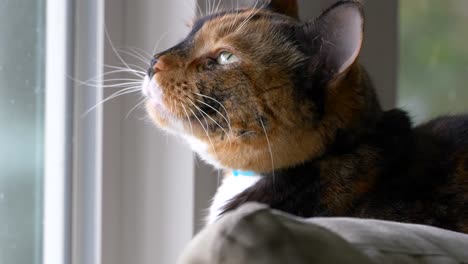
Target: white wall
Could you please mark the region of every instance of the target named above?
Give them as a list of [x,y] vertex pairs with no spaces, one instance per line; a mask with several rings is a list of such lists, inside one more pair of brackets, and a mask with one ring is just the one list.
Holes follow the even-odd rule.
[[[122,246],[122,263],[137,263],[141,264],[166,263],[174,263],[179,251],[191,238],[193,234],[193,166],[193,154],[188,148],[173,138],[162,134],[147,120],[140,120],[146,117],[142,112],[136,112],[132,118],[124,120],[122,124],[123,142],[121,154],[122,158],[122,201],[123,209],[122,225],[123,229]],[[125,33],[123,47],[137,47],[151,52],[156,42],[161,38],[160,45],[156,50],[160,51],[173,45],[188,32],[184,21],[193,17],[192,3],[186,0],[135,0],[124,2]],[[138,101],[139,95],[125,98],[123,102],[123,112],[129,111]]]
[[[178,140],[162,133],[147,120],[143,107],[135,111],[126,119],[128,113],[140,99],[139,95],[125,96],[107,104],[104,108],[104,155],[103,204],[103,263],[121,264],[174,263],[177,256],[194,234],[194,157],[190,149]],[[161,39],[158,51],[172,46],[188,32],[185,22],[193,17],[194,8],[190,0],[106,0],[106,23],[112,40],[116,46],[125,48],[136,47],[152,53],[155,43]],[[109,47],[106,52],[106,62],[115,65],[119,63]],[[139,62],[142,67],[147,68],[150,58],[147,63]]]

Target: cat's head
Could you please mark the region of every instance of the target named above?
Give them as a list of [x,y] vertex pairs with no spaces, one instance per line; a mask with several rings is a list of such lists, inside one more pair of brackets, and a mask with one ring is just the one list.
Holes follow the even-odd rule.
[[362,98],[358,96],[360,83],[359,73],[360,69],[356,62],[363,39],[363,17],[361,4],[356,1],[341,1],[330,8],[314,21],[300,22],[297,17],[297,2],[290,0],[272,0],[259,7],[226,11],[202,17],[196,20],[188,36],[180,43],[170,49],[155,55],[142,88],[148,99],[147,110],[153,121],[160,127],[185,138],[202,158],[217,167],[260,172],[266,172],[298,164],[322,154],[338,129],[348,125],[364,105]]

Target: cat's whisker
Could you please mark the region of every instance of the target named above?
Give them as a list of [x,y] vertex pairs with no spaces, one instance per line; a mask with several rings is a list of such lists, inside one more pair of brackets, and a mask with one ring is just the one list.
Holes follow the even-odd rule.
[[[220,5],[222,0],[219,0],[215,10],[215,13],[218,13],[219,11]],[[216,0],[215,0],[215,4],[216,2]]]
[[[259,11],[265,7],[265,3],[264,3],[258,8],[256,8],[257,4],[258,4],[258,0],[256,0],[256,2],[252,11],[253,13],[246,18],[244,22],[240,23],[242,24],[237,28],[235,32],[237,33],[239,31],[256,15]],[[254,10],[256,11],[253,11]]]
[[126,47],[128,48],[119,48],[118,51],[121,52],[126,52],[126,54],[132,54],[131,56],[134,58],[136,58],[142,61],[150,61],[150,59],[149,59],[137,52],[133,49]]
[[274,183],[275,175],[275,170],[273,154],[270,140],[269,139],[265,126],[262,119],[260,117],[259,120],[263,129],[267,142],[270,155],[272,168],[273,180]]
[[137,53],[135,54],[139,54],[142,58],[146,59],[151,60],[152,56],[150,53],[145,50],[141,49],[142,48],[132,47],[128,47],[129,50],[133,50],[133,52]]
[[110,85],[92,84],[87,84],[86,86],[90,87],[99,88],[101,87],[105,89],[109,89],[126,88],[134,86],[135,87],[140,87],[141,89],[141,83],[137,82],[133,83],[129,83],[115,84]]
[[142,79],[146,74],[147,73],[139,70],[123,68],[115,66],[105,65],[103,66],[106,68],[112,69],[110,70],[112,71],[105,72],[99,76],[97,76],[88,80],[88,81],[97,80],[101,80],[99,79],[113,74],[119,74],[119,76],[123,73],[127,73],[131,75],[131,77],[134,77],[138,79]]
[[[129,72],[128,69],[123,69],[119,70],[115,70],[109,71],[92,78],[86,81],[95,81],[100,79],[101,78],[105,77],[109,75],[123,73],[127,73]],[[143,77],[143,76],[135,74],[132,71],[131,73],[137,76],[136,77],[140,78],[139,79]]]
[[106,37],[108,40],[112,50],[120,61],[124,64],[125,67],[131,71],[133,70],[134,71],[127,63],[117,51],[114,45],[114,44],[111,39],[108,32],[107,27],[105,27],[105,33]]
[[127,68],[116,66],[108,65],[104,65],[104,67],[112,69],[114,69],[122,71],[122,73],[125,72],[133,74],[139,77],[146,75],[146,71],[129,68]]
[[[114,74],[126,72],[128,72],[127,68],[126,70],[117,70],[104,73],[96,76],[84,81],[76,79],[69,75],[67,75],[67,78],[78,84],[82,85],[86,85],[90,82],[95,81],[96,83],[100,83],[100,81],[99,80],[104,77],[109,75]],[[135,79],[135,81],[140,80],[143,76],[142,77],[138,76],[139,78],[140,79]],[[103,80],[106,81],[108,80]]]
[[123,95],[130,94],[136,92],[140,90],[140,87],[136,88],[137,87],[131,87],[124,89],[117,92],[111,95],[105,99],[95,105],[82,114],[81,117],[82,118],[86,117],[86,116],[98,107],[108,101]]
[[[238,15],[240,11],[239,8],[239,0],[237,0],[237,5],[235,11],[236,11],[236,15],[232,22],[231,23],[228,30],[230,32],[232,32],[234,27],[238,21],[239,17]],[[234,5],[232,8],[234,9]]]
[[196,7],[198,11],[198,16],[203,16],[203,12],[198,2],[199,1],[195,1]]
[[190,118],[186,109],[186,108],[182,102],[179,102],[183,109],[187,118],[187,123],[188,121],[191,131],[191,135],[194,135],[193,127],[191,122],[190,119]]
[[144,63],[144,64],[148,64],[148,61],[132,53],[121,49],[117,49],[118,52],[123,53],[136,59]]
[[120,82],[125,81],[138,82],[142,83],[143,81],[141,79],[125,78],[113,78],[111,79],[106,79],[103,81],[108,82],[112,82],[116,81]]
[[[103,79],[102,81],[103,83],[112,84],[122,84],[122,82],[129,83],[143,83],[143,80],[140,78],[110,78],[108,79]],[[78,81],[79,83],[84,84],[96,85],[101,83],[102,82],[97,79],[93,79],[95,80],[89,80],[85,82],[81,81]]]
[[[132,70],[137,71],[140,73],[142,73],[146,74],[147,70],[147,69],[141,66],[134,64],[128,63],[129,66],[133,67]],[[149,64],[149,62],[146,63]]]
[[[86,82],[75,79],[70,77],[70,79],[80,86],[85,86],[98,88],[102,87],[103,88],[113,88],[124,87],[130,85],[137,85],[137,84],[141,85],[143,81],[139,80],[130,80],[129,78],[128,82],[123,83],[119,82],[118,84],[108,84],[106,85],[96,80],[95,82],[88,81]],[[102,82],[106,82],[109,80],[105,80]]]
[[[84,85],[99,88],[99,87],[108,88],[120,88],[128,86],[128,87],[133,86],[138,86],[138,84],[141,88],[142,82],[140,81],[130,81],[128,82],[121,82],[113,84],[102,84],[97,82],[95,83],[82,83],[82,85]],[[107,80],[103,81],[106,82],[106,81]]]
[[226,116],[228,120],[228,123],[231,124],[230,117],[229,118],[229,113],[223,104],[217,100],[212,97],[198,93],[190,91],[194,94],[198,96],[206,98],[212,100],[220,105],[226,113]]
[[231,125],[227,118],[220,112],[216,109],[210,105],[198,99],[197,100],[197,101],[205,105],[210,108],[216,112],[225,120],[228,125],[230,131],[232,134],[232,130]]
[[[202,115],[207,117],[219,127],[226,135],[228,139],[229,141],[230,139],[230,134],[216,121],[209,115],[199,107],[189,98],[187,98],[190,102]],[[208,123],[205,117],[205,122]]]
[[255,134],[258,132],[252,131],[248,131],[244,133],[242,133],[242,134],[237,136],[236,139],[246,136],[251,134]]
[[207,136],[210,143],[215,154],[216,158],[218,158],[218,156],[216,150],[207,130],[203,125],[201,121],[190,107],[189,109],[198,121],[200,124],[202,128],[205,132],[206,136]]
[[160,43],[167,35],[170,31],[171,30],[168,30],[162,34],[160,38],[156,41],[155,45],[154,45],[152,53],[155,54],[157,49],[159,48]]
[[236,34],[244,25],[249,19],[250,15],[254,14],[256,10],[257,5],[259,0],[256,0],[256,1],[253,7],[251,8],[250,13],[239,25],[237,29],[235,30]]
[[[148,100],[145,96],[141,96],[137,101],[141,100],[140,102],[137,103],[127,114],[125,118],[126,119],[128,119],[132,112],[137,109],[137,108],[143,104]],[[142,100],[140,99],[144,99]]]
[[197,9],[199,13],[198,15],[201,16],[203,15],[203,12],[198,2],[200,1],[194,1]]

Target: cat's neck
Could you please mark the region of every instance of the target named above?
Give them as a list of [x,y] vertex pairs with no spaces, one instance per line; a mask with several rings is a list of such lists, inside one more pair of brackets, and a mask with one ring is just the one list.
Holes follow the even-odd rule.
[[[334,141],[323,155],[309,160],[301,164],[291,167],[264,174],[261,180],[227,204],[226,210],[231,210],[246,202],[251,201],[263,202],[274,208],[288,211],[300,216],[315,216],[344,215],[351,205],[371,189],[377,179],[377,168],[385,161],[398,163],[405,160],[412,145],[412,132],[409,120],[404,112],[397,110],[384,112],[378,120],[373,120],[351,130],[338,131]],[[385,164],[391,167],[393,164]]]

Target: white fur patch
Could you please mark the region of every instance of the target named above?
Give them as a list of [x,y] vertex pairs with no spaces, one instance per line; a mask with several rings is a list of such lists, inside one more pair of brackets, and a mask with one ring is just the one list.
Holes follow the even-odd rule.
[[252,186],[259,180],[260,180],[261,176],[234,176],[231,171],[230,173],[226,175],[216,193],[214,197],[211,205],[209,210],[209,214],[206,220],[206,224],[211,224],[215,222],[219,218],[223,208],[230,200],[248,188]]
[[209,148],[208,144],[198,139],[197,138],[187,134],[181,134],[183,138],[187,141],[190,146],[192,150],[196,152],[202,160],[213,166],[218,169],[225,169],[216,159],[214,156],[209,153],[208,152]]

